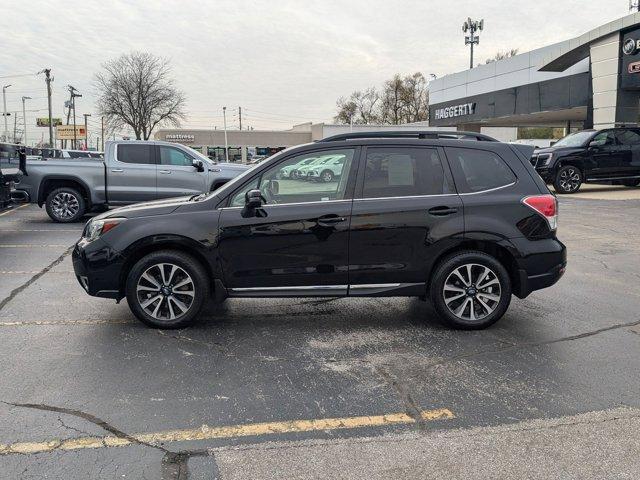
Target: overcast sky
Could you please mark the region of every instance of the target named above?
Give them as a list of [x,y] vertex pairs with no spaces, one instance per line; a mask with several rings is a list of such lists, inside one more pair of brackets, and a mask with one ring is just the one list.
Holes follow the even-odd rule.
[[[222,105],[228,106],[230,125],[237,128],[237,106],[243,106],[243,124],[259,128],[285,129],[305,121],[330,121],[335,113],[335,99],[358,89],[381,84],[395,73],[408,74],[418,71],[440,75],[463,70],[468,66],[468,48],[464,46],[461,24],[467,16],[486,19],[477,54],[478,63],[501,49],[518,48],[522,52],[571,38],[628,13],[628,0],[539,0],[532,2],[488,0],[465,1],[399,0],[279,0],[141,1],[91,0],[58,2],[34,0],[12,1],[2,5],[3,32],[0,50],[0,77],[33,73],[50,66],[56,79],[53,85],[54,116],[62,116],[67,84],[73,84],[84,96],[77,100],[77,114],[94,113],[90,125],[96,127],[100,122],[94,111],[93,77],[104,61],[135,49],[170,58],[176,83],[187,94],[189,119],[182,126],[198,128],[222,127]],[[21,109],[21,95],[34,97],[27,104],[31,125],[35,116],[46,116],[46,93],[43,76],[0,78],[1,85],[13,84],[7,91],[9,112]]]

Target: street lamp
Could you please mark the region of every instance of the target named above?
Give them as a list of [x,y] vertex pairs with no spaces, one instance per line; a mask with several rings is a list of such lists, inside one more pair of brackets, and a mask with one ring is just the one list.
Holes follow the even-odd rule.
[[12,85],[10,84],[3,86],[2,93],[3,91],[3,105],[4,127],[4,140],[6,141],[8,137],[7,111],[6,108],[6,89],[10,87]]
[[470,69],[474,68],[474,62],[473,58],[474,52],[474,45],[479,45],[479,36],[475,34],[478,31],[483,31],[484,25],[484,20],[474,21],[469,17],[464,23],[462,27],[462,32],[470,34],[465,36],[465,45],[470,45]]
[[24,145],[27,146],[27,123],[26,116],[25,101],[29,99],[31,99],[31,97],[27,96],[22,96],[23,116],[24,127],[23,142]]
[[91,114],[85,114],[87,113],[83,114],[84,118],[85,132],[85,147],[87,151],[89,149],[88,142],[89,135],[88,128],[87,118],[91,116]]

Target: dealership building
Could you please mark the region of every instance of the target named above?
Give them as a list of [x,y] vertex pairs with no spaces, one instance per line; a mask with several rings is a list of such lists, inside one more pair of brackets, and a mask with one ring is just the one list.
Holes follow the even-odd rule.
[[625,125],[638,125],[640,113],[640,13],[635,13],[603,25],[576,38],[450,75],[435,79],[430,85],[430,125],[486,133],[505,141],[517,140],[518,127],[559,127],[569,131],[586,128],[603,128]]
[[[387,125],[340,125],[310,122],[297,125],[288,130],[228,130],[226,142],[229,150],[229,160],[236,162],[245,162],[252,157],[257,156],[270,155],[285,148],[323,139],[334,135],[352,132],[407,130],[422,130],[426,128],[424,124],[402,125],[393,126]],[[216,160],[221,161],[225,160],[225,131],[217,129],[160,129],[155,133],[154,139],[184,144]],[[443,127],[439,130],[456,130],[452,127]]]

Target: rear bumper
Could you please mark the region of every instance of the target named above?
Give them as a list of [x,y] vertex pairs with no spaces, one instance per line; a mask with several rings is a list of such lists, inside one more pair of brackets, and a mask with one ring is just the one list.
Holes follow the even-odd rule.
[[557,283],[564,274],[567,264],[567,253],[565,245],[557,239],[547,239],[535,241],[523,239],[510,239],[517,251],[524,255],[517,259],[518,268],[517,273],[517,279],[513,293],[520,298],[524,298],[534,291],[549,287]]
[[124,261],[121,256],[102,240],[98,239],[90,243],[80,240],[75,246],[72,255],[73,266],[76,277],[81,286],[89,295],[98,297],[120,299],[124,296],[121,286],[121,274]]

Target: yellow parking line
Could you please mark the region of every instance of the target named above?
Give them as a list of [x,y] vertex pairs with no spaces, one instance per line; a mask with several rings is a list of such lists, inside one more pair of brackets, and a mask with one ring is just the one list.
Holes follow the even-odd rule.
[[0,213],[0,217],[7,215],[16,211],[21,208],[23,208],[29,205],[30,204],[25,204],[9,210],[2,213]]
[[[404,413],[395,413],[385,415],[318,419],[260,423],[218,427],[213,427],[206,425],[196,429],[173,430],[161,432],[137,434],[132,435],[128,438],[113,436],[89,436],[63,440],[57,439],[41,442],[19,442],[11,444],[0,445],[0,455],[19,454],[31,454],[55,451],[66,451],[126,446],[136,443],[152,444],[162,442],[180,442],[268,435],[287,433],[308,432],[330,430],[339,430],[415,423],[415,419]],[[426,421],[443,420],[456,418],[449,409],[444,409],[426,410],[421,412],[421,418]]]

